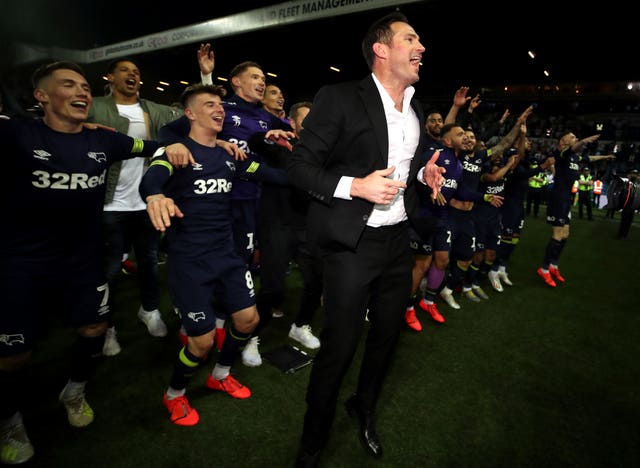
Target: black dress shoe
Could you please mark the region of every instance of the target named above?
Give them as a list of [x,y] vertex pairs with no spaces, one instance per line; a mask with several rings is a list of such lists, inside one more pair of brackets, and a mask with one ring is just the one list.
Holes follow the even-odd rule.
[[319,450],[313,453],[300,449],[298,453],[294,467],[297,468],[316,468],[318,465],[321,451]]
[[345,402],[345,407],[349,415],[353,418],[357,417],[359,422],[359,437],[362,444],[366,451],[372,456],[376,458],[381,458],[383,454],[383,449],[377,434],[375,426],[375,419],[373,411],[365,411],[358,405],[357,396],[353,395]]

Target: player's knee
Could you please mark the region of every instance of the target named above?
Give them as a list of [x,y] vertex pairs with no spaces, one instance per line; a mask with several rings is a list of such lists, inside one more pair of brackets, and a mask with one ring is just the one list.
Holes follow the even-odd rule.
[[255,306],[249,308],[239,312],[233,315],[233,321],[235,328],[239,331],[243,333],[251,333],[257,326],[259,322],[259,315]]
[[210,331],[212,332],[206,334],[194,337],[188,337],[188,342],[187,349],[195,356],[201,359],[208,354],[213,347],[214,341],[214,331]]
[[94,324],[85,325],[79,328],[78,327],[78,332],[81,336],[88,337],[95,337],[103,335],[106,331],[108,327],[108,321],[98,323]]
[[7,372],[13,372],[17,371],[22,368],[32,355],[32,351],[28,351],[12,356],[0,357],[0,370]]

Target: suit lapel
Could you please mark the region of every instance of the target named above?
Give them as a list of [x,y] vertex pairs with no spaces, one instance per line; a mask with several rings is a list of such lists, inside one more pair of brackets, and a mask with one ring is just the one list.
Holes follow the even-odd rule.
[[379,167],[386,168],[388,164],[388,133],[384,109],[381,98],[372,76],[370,75],[360,82],[359,93],[373,127],[377,142],[380,152],[378,156],[382,163]]
[[414,178],[421,165],[421,158],[423,150],[424,144],[425,131],[424,126],[424,115],[422,107],[418,101],[414,98],[411,102],[411,105],[417,116],[419,121],[420,129],[420,136],[418,146],[415,153],[411,163],[410,170],[410,178]]

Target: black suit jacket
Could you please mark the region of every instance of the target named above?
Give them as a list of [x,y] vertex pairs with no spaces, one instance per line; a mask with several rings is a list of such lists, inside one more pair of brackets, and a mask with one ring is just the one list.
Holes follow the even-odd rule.
[[[312,109],[305,119],[299,142],[294,148],[287,170],[289,179],[292,184],[309,192],[312,197],[308,218],[308,229],[310,240],[324,249],[355,249],[374,206],[372,202],[359,198],[345,200],[332,197],[341,176],[364,177],[376,170],[388,168],[388,135],[383,103],[372,76],[368,75],[364,80],[322,87],[314,98]],[[406,210],[412,223],[421,235],[428,235],[433,225],[431,219],[417,218],[416,174],[419,168],[424,139],[424,116],[421,105],[414,96],[411,103],[420,121],[420,140],[413,158],[404,196]]]

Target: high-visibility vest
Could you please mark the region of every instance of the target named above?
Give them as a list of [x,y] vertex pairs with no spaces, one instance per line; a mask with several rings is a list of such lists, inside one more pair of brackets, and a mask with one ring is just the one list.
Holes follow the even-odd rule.
[[600,180],[595,180],[593,184],[593,193],[596,195],[601,195],[603,188],[603,182]]
[[574,194],[578,192],[579,183],[578,180],[575,180],[571,190],[571,193]]
[[589,173],[589,175],[585,175],[581,174],[578,181],[579,185],[579,191],[585,191],[583,192],[591,191],[592,187],[590,187],[586,184],[591,181],[592,181],[592,177]]
[[[533,177],[529,178],[529,182],[528,183],[529,187],[534,188],[542,188],[542,187],[546,182],[545,177],[545,173],[543,172],[537,172]],[[534,177],[542,179],[542,183],[534,179]]]

